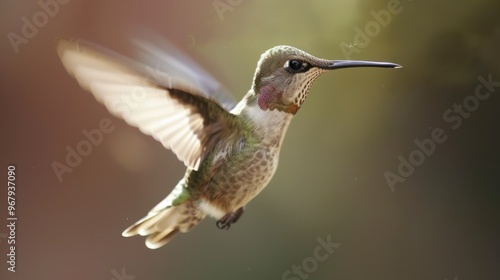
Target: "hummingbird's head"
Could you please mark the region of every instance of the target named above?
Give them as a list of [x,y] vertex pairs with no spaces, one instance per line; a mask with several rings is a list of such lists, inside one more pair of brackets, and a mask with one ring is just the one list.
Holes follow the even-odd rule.
[[263,53],[258,63],[252,86],[253,92],[255,93],[259,107],[263,110],[277,110],[293,114],[295,114],[303,103],[314,80],[323,73],[330,70],[352,67],[375,67],[398,68],[402,66],[392,63],[363,61],[331,60],[321,59],[313,56],[299,49],[289,46],[277,46]]

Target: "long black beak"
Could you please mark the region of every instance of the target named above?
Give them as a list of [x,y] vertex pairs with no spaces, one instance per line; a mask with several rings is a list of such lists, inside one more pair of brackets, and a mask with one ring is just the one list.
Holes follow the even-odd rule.
[[402,68],[402,66],[398,64],[387,62],[379,62],[367,61],[345,60],[333,60],[325,67],[323,68],[330,70],[346,68],[357,67],[369,67],[390,68]]

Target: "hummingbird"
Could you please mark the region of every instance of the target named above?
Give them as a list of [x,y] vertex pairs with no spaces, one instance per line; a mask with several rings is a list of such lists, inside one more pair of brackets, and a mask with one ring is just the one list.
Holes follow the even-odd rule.
[[138,235],[147,236],[145,243],[148,248],[155,249],[164,246],[179,232],[185,233],[189,231],[207,216],[215,217],[217,228],[227,229],[241,217],[247,204],[268,185],[278,166],[279,154],[288,126],[304,102],[313,83],[322,74],[332,70],[355,67],[401,68],[399,64],[384,62],[321,59],[292,46],[276,46],[264,52],[258,61],[250,89],[239,102],[235,102],[231,95],[209,74],[189,58],[166,43],[156,44],[138,40],[134,41],[150,64],[162,65],[163,69],[133,60],[88,42],[77,40],[58,39],[56,48],[63,65],[69,74],[74,77],[83,88],[91,92],[99,102],[104,104],[111,113],[156,139],[173,152],[187,167],[185,174],[171,192],[144,217],[123,231],[122,236],[127,237]]

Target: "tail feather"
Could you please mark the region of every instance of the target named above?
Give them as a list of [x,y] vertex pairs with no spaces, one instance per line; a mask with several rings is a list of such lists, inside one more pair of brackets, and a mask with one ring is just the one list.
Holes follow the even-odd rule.
[[[178,190],[184,188],[180,182],[167,198],[166,198],[151,210],[148,215],[126,229],[121,236],[128,237],[137,235],[148,236],[146,240],[146,246],[151,249],[156,249],[165,245],[175,236],[177,232],[187,232],[196,225],[204,218],[206,214],[200,210],[194,201],[188,196]],[[180,197],[186,197],[182,202],[176,199]]]
[[155,230],[154,226],[156,222],[157,222],[162,219],[163,216],[167,214],[167,212],[165,211],[161,213],[157,212],[158,213],[149,213],[149,214],[138,221],[125,230],[122,234],[122,236],[127,237],[129,237],[137,235],[146,236],[154,232]]
[[172,231],[156,232],[147,237],[147,238],[145,243],[148,248],[152,249],[156,249],[161,247],[168,243],[178,232],[180,230],[176,229]]

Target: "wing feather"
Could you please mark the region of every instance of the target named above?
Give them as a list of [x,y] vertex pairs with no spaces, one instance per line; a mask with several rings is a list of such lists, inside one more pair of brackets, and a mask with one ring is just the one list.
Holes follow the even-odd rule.
[[138,128],[144,133],[152,136],[167,148],[172,150],[188,167],[197,170],[201,162],[211,147],[206,147],[211,143],[216,143],[213,138],[221,136],[225,130],[229,130],[236,118],[220,105],[203,94],[203,89],[198,88],[180,79],[161,72],[162,83],[147,74],[147,67],[82,41],[74,41],[60,40],[57,47],[58,53],[66,70],[73,76],[83,88],[91,92],[99,102],[103,103],[112,114],[123,119],[129,124]]

